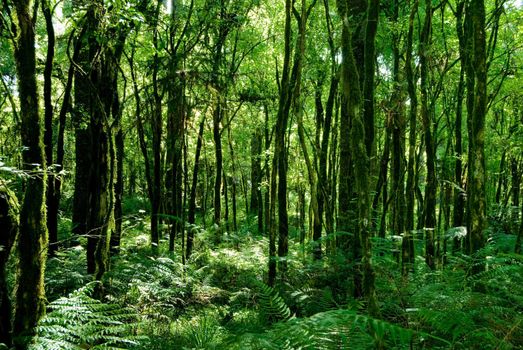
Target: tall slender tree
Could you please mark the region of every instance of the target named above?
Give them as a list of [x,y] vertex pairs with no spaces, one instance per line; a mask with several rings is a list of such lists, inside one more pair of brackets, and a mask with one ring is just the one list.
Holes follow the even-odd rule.
[[37,82],[36,75],[36,60],[35,47],[36,3],[30,0],[21,0],[15,2],[18,35],[15,46],[15,55],[20,104],[21,129],[21,138],[24,149],[22,156],[25,171],[29,174],[27,181],[20,214],[20,225],[17,249],[18,257],[15,310],[13,328],[15,345],[20,348],[24,348],[29,336],[34,333],[36,324],[45,313],[45,301],[44,278],[48,240],[48,233],[46,225],[46,213],[45,200],[47,175],[42,133],[42,121],[39,111]]
[[426,163],[427,172],[425,188],[425,193],[423,213],[423,218],[425,238],[425,260],[427,264],[431,269],[435,269],[435,259],[434,234],[436,227],[436,197],[437,187],[435,161],[436,156],[433,127],[433,119],[431,107],[429,99],[429,63],[431,52],[432,22],[432,18],[433,12],[431,0],[425,0],[425,16],[420,36],[419,53],[420,61],[421,115],[425,147]]
[[[467,184],[467,212],[468,252],[474,254],[483,247],[485,242],[484,231],[486,227],[486,195],[485,191],[486,179],[485,148],[485,121],[487,109],[487,76],[486,53],[485,12],[484,0],[472,0],[467,8],[471,21],[472,29],[474,81],[474,94],[473,109],[468,113],[467,122],[469,139],[468,154],[468,162],[469,166]],[[482,264],[475,264],[475,272],[482,269]]]
[[409,18],[408,32],[406,42],[406,49],[405,68],[407,83],[407,90],[410,102],[409,113],[409,141],[407,170],[406,197],[405,236],[402,245],[402,270],[405,275],[413,267],[414,259],[414,242],[413,238],[414,228],[414,213],[416,181],[416,160],[415,156],[416,148],[417,107],[418,103],[416,91],[416,87],[412,56],[413,46],[414,20],[418,10],[418,0],[413,3],[410,13]]

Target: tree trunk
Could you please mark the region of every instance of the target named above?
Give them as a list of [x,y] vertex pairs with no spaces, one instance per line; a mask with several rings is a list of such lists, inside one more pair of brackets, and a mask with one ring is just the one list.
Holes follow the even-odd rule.
[[[394,87],[391,102],[393,124],[392,139],[392,189],[393,203],[392,212],[393,232],[397,235],[402,235],[406,240],[405,229],[405,183],[404,179],[405,161],[405,134],[406,124],[404,112],[404,91],[401,84],[400,67],[400,47],[399,49],[400,39],[399,34],[393,34],[393,75]],[[397,23],[399,18],[399,1],[395,0],[393,5],[394,9],[393,18],[394,23]]]
[[[465,48],[466,41],[463,26],[464,9],[465,1],[460,1],[457,5],[456,15],[457,29],[456,27],[459,43],[459,48],[461,65],[460,70],[460,76],[457,91],[457,95],[455,127],[455,154],[456,158],[455,162],[454,179],[455,183],[458,188],[454,188],[454,198],[453,227],[464,226],[465,194],[463,190],[463,160],[462,129],[463,103],[465,84],[464,78],[467,61],[467,54]],[[453,251],[455,252],[459,250],[461,244],[458,238],[454,238],[453,243]]]
[[[358,298],[363,297],[367,299],[369,312],[376,315],[379,311],[376,303],[374,287],[374,274],[371,263],[370,227],[371,223],[369,189],[370,162],[367,147],[370,135],[366,136],[366,129],[374,128],[373,120],[364,120],[365,113],[362,92],[359,84],[353,84],[361,79],[357,67],[357,49],[353,51],[353,45],[349,33],[349,3],[339,4],[339,11],[344,23],[342,31],[342,77],[344,101],[347,114],[344,118],[346,123],[352,121],[351,128],[341,125],[342,135],[342,146],[345,142],[348,147],[343,147],[341,156],[343,165],[340,169],[340,179],[350,170],[348,162],[344,161],[344,153],[350,152],[359,156],[353,158],[354,170],[354,188],[356,193],[357,229],[352,248],[355,267],[354,272],[354,296]],[[373,80],[374,72],[374,66],[368,60],[374,61],[374,47],[379,1],[369,1],[367,12],[367,25],[365,31],[365,66],[363,71],[364,87]],[[340,185],[340,207],[339,211],[341,227],[348,227],[349,214],[347,205],[342,207],[342,195],[348,195],[348,187]],[[373,96],[373,93],[364,97]],[[364,92],[370,92],[364,88]],[[365,123],[373,123],[369,126]],[[343,129],[349,129],[348,133]]]
[[[79,48],[78,57],[76,63],[81,69],[74,70],[74,98],[73,125],[75,132],[75,169],[74,192],[72,220],[72,233],[83,236],[87,234],[87,219],[89,210],[86,210],[85,205],[89,200],[89,191],[88,187],[89,179],[89,170],[92,162],[90,152],[91,146],[89,124],[90,97],[91,85],[88,74],[91,70],[90,63],[94,53],[90,53],[89,45],[87,42],[95,29],[96,25],[91,18],[86,17],[86,22],[81,34],[76,39],[76,44]],[[79,0],[72,3],[76,7],[80,6]]]
[[237,218],[237,188],[236,165],[236,161],[231,133],[230,122],[227,129],[229,150],[231,159],[232,169],[232,175],[230,180],[231,184],[232,207],[233,215],[233,231],[236,232],[238,231]]
[[[379,215],[378,208],[380,197],[382,197],[383,207],[387,206],[386,205],[387,199],[387,178],[390,156],[390,151],[391,137],[393,130],[393,121],[391,116],[387,114],[386,119],[386,123],[385,140],[383,148],[383,152],[380,163],[378,180],[376,186],[376,188],[372,205],[372,216],[376,215],[376,219],[373,218],[372,225],[376,228]],[[383,225],[379,224],[379,236],[384,238],[385,230],[385,222],[383,222]]]
[[36,18],[32,17],[35,12],[33,1],[27,0],[15,1],[18,29],[18,36],[15,47],[15,58],[20,102],[21,130],[21,140],[24,147],[22,158],[25,171],[33,173],[26,181],[25,192],[21,207],[18,243],[18,262],[15,292],[16,300],[13,327],[13,334],[16,348],[25,348],[30,336],[34,334],[37,322],[45,314],[45,302],[44,275],[48,243],[48,234],[46,224],[46,213],[45,200],[47,176],[42,134],[42,123],[39,111],[36,72],[35,41],[35,29]]
[[[475,254],[483,247],[485,242],[484,231],[487,225],[486,216],[486,197],[485,192],[486,170],[484,144],[485,138],[485,126],[487,95],[486,41],[485,35],[485,11],[484,0],[472,0],[469,8],[471,19],[473,39],[473,62],[475,87],[472,113],[468,114],[469,137],[468,160],[469,164],[468,175],[467,198],[467,233],[469,237],[469,254]],[[482,264],[474,264],[473,273],[482,270]]]
[[[41,4],[42,12],[44,16],[46,24],[47,40],[47,49],[45,66],[44,71],[44,95],[43,93],[45,117],[44,118],[44,142],[46,162],[49,167],[53,167],[53,116],[52,93],[52,75],[55,45],[55,39],[54,28],[52,20],[52,13],[47,0],[43,0]],[[54,187],[57,169],[53,168],[48,177],[46,200],[47,210],[47,227],[49,234],[49,247],[48,252],[51,257],[57,249],[58,239],[57,233],[58,215],[58,202],[54,200]]]
[[[302,0],[301,13],[295,16],[297,19],[299,28],[294,61],[293,73],[294,91],[292,92],[293,108],[297,118],[299,139],[300,145],[307,169],[309,183],[311,192],[312,228],[312,237],[314,242],[313,251],[313,257],[320,260],[322,253],[321,243],[322,225],[322,221],[318,203],[318,199],[319,195],[317,191],[318,187],[317,180],[317,170],[309,154],[306,142],[303,121],[303,107],[301,99],[301,84],[304,54],[305,56],[306,29],[308,12],[306,6],[306,2]],[[323,114],[317,111],[321,109],[321,98],[318,104],[316,101],[317,113]],[[321,124],[317,123],[317,128],[321,128]]]
[[416,135],[417,109],[417,103],[416,86],[412,64],[414,18],[418,10],[418,0],[412,6],[409,18],[409,27],[407,37],[405,66],[407,82],[407,89],[410,102],[409,119],[409,143],[407,169],[406,200],[405,235],[402,244],[402,271],[403,275],[407,274],[409,270],[413,270],[414,258],[414,243],[413,239],[414,221],[415,189],[416,185],[415,166]]
[[263,174],[261,166],[262,150],[262,134],[261,129],[258,128],[251,136],[251,187],[250,208],[249,208],[251,215],[257,215],[258,230],[259,234],[263,232],[263,204],[261,187]]
[[221,106],[221,99],[218,95],[214,112],[213,113],[213,137],[215,145],[215,164],[216,170],[215,174],[214,191],[214,223],[217,227],[216,237],[217,241],[221,241],[221,191],[222,185],[223,163],[222,145],[220,127],[222,117]]
[[258,214],[258,208],[261,204],[259,201],[259,197],[261,177],[261,159],[260,159],[262,152],[262,137],[261,130],[257,128],[252,134],[251,137],[250,149],[251,153],[251,191],[249,211],[252,214]]
[[520,163],[516,157],[511,158],[511,180],[512,184],[511,189],[512,195],[511,193],[512,201],[511,220],[515,224],[511,225],[511,232],[516,233],[517,229],[516,227],[518,220],[519,202],[520,202],[519,198],[521,187],[521,173],[518,168],[522,167],[518,164]]
[[434,233],[436,226],[436,197],[437,187],[435,163],[435,146],[433,130],[433,121],[432,112],[429,105],[428,86],[429,82],[428,69],[429,53],[431,45],[432,21],[432,8],[430,0],[425,0],[425,17],[422,31],[420,35],[419,55],[420,59],[421,93],[421,116],[423,128],[425,147],[427,171],[425,189],[424,208],[423,212],[424,218],[425,248],[425,260],[427,264],[431,269],[435,269]]
[[[291,18],[292,6],[290,0],[285,0],[285,7],[284,51],[284,58],[282,74],[280,86],[280,92],[275,133],[274,154],[270,186],[270,231],[269,254],[269,285],[274,285],[276,274],[276,233],[278,230],[278,246],[277,253],[281,261],[278,265],[283,280],[286,273],[286,262],[282,258],[286,257],[288,250],[288,224],[287,201],[287,149],[285,140],[291,103],[294,80],[290,79],[291,50]],[[276,192],[278,199],[278,226],[276,223]]]
[[179,77],[173,76],[177,73],[174,65],[171,69],[171,79],[178,79],[171,88],[170,91],[168,109],[168,122],[169,126],[168,139],[170,151],[170,157],[169,161],[171,170],[169,174],[171,179],[165,183],[170,183],[171,201],[171,229],[169,242],[169,250],[174,252],[174,240],[183,230],[182,223],[184,214],[183,211],[183,153],[185,121],[185,108],[184,83]]
[[199,168],[200,164],[200,157],[203,139],[203,135],[205,123],[205,114],[200,123],[199,128],[197,139],[197,143],[195,152],[195,156],[191,189],[190,197],[189,201],[188,222],[190,226],[187,236],[186,257],[188,260],[192,253],[195,229],[194,226],[195,222],[196,202],[196,198]]
[[[60,172],[63,168],[63,163],[65,152],[64,143],[67,113],[70,111],[71,105],[71,93],[73,86],[73,80],[75,73],[75,65],[70,64],[68,72],[66,85],[64,91],[64,95],[59,115],[59,126],[57,138],[56,157],[56,171]],[[54,190],[51,198],[48,199],[48,220],[54,220],[49,217],[56,217],[55,221],[58,222],[58,211],[61,198],[62,176],[60,175],[54,177]],[[73,61],[77,62],[80,53],[81,45],[80,41],[77,41],[74,48]],[[86,27],[84,27],[79,37],[83,37],[85,33]],[[50,225],[48,221],[48,228]]]
[[16,239],[18,232],[18,220],[19,216],[18,209],[18,202],[16,196],[0,180],[0,226],[2,230],[0,234],[0,260],[0,342],[9,346],[11,343],[11,335],[12,309],[10,291],[8,288],[8,283],[6,273],[6,265],[13,245]]
[[155,51],[153,61],[152,84],[153,90],[152,99],[152,139],[153,163],[151,213],[151,244],[154,252],[158,252],[160,235],[159,228],[159,219],[160,207],[162,200],[162,166],[161,155],[162,149],[161,145],[163,132],[162,109],[162,98],[158,90],[159,86],[158,79],[158,72],[160,63],[158,53],[158,31],[161,2],[156,4],[153,34],[153,44]]
[[523,232],[523,203],[521,206],[521,218],[519,230],[516,241],[515,248],[515,253],[517,254],[521,254],[522,250]]

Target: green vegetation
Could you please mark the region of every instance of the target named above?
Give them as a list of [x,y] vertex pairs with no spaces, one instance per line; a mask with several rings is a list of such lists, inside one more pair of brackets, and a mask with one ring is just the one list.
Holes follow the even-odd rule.
[[153,258],[140,224],[129,220],[123,227],[127,229],[120,254],[113,258],[112,267],[104,282],[104,297],[100,300],[91,298],[98,282],[85,283],[91,278],[85,273],[85,252],[78,247],[66,249],[49,261],[46,284],[50,298],[66,295],[49,304],[49,313],[38,325],[34,349],[103,348],[107,346],[132,349],[370,349],[378,348],[393,349],[411,348],[470,349],[481,343],[484,349],[514,349],[519,347],[523,339],[521,310],[523,306],[523,258],[511,252],[515,236],[493,231],[491,240],[480,253],[487,257],[488,270],[468,278],[467,271],[473,268],[473,260],[464,255],[452,256],[442,270],[432,272],[425,264],[418,264],[416,272],[403,279],[399,265],[390,252],[396,244],[391,240],[375,241],[376,291],[382,317],[376,318],[366,315],[364,303],[343,293],[346,286],[340,284],[338,263],[334,257],[317,262],[302,254],[297,237],[291,240],[288,281],[275,289],[267,286],[263,281],[266,274],[268,240],[246,228],[242,235],[218,246],[210,245],[213,233],[201,230],[197,235],[197,252],[185,266],[181,264],[179,255],[163,251]]
[[0,350],[100,349],[523,349],[523,76],[523,5],[517,0],[0,0]]

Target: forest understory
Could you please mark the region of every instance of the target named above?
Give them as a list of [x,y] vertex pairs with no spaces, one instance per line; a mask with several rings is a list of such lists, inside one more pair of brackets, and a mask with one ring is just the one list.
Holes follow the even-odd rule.
[[[48,260],[46,279],[46,293],[49,301],[48,314],[40,321],[32,349],[90,349],[107,348],[146,349],[520,349],[523,343],[522,315],[523,303],[523,256],[513,253],[516,236],[507,232],[496,222],[492,222],[488,243],[478,254],[486,258],[487,270],[472,276],[468,273],[474,266],[469,255],[448,253],[437,272],[428,268],[422,256],[417,257],[414,272],[402,277],[397,238],[373,239],[373,260],[376,271],[376,292],[380,310],[380,317],[368,316],[365,303],[350,296],[351,287],[347,272],[352,267],[340,265],[343,255],[328,256],[320,261],[313,261],[308,253],[313,247],[300,244],[298,231],[291,234],[287,276],[274,288],[268,287],[266,274],[268,240],[256,231],[255,218],[242,224],[237,233],[224,233],[222,244],[212,245],[216,233],[196,225],[195,252],[184,266],[181,262],[181,244],[173,253],[164,248],[154,255],[148,243],[150,225],[141,208],[132,206],[124,216],[121,250],[111,261],[112,267],[101,282],[92,282],[92,276],[86,273],[85,249],[80,245],[60,249],[55,257]],[[63,220],[60,237],[67,242],[70,222]],[[96,298],[98,284],[103,284],[103,299]],[[445,238],[450,242],[456,235],[450,230]],[[424,243],[417,238],[415,245],[422,251]],[[168,238],[162,238],[161,246],[167,247]],[[131,200],[131,206],[139,205],[140,201]]]

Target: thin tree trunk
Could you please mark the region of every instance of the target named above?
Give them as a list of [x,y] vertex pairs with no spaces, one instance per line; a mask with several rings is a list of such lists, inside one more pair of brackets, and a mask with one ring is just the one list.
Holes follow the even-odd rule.
[[187,237],[186,256],[188,260],[192,253],[195,229],[193,225],[195,224],[196,200],[197,187],[199,170],[200,164],[200,157],[202,145],[204,128],[205,124],[205,114],[200,123],[199,128],[196,148],[195,152],[195,156],[191,189],[190,197],[189,202],[188,221],[190,225]]
[[521,220],[519,230],[516,241],[515,248],[515,253],[517,254],[521,254],[522,250],[523,232],[523,203],[521,206]]
[[153,89],[152,100],[153,105],[152,110],[152,141],[153,163],[152,189],[151,212],[151,244],[154,252],[157,252],[159,245],[159,219],[160,207],[162,199],[162,169],[161,154],[162,150],[161,143],[163,130],[162,111],[162,99],[158,90],[159,85],[158,78],[159,67],[160,63],[158,53],[158,31],[161,2],[156,5],[153,33],[153,45],[155,49],[153,60],[152,85]]
[[[454,188],[454,198],[453,227],[464,226],[465,194],[463,190],[463,160],[462,129],[463,103],[465,84],[464,78],[467,61],[467,54],[465,48],[465,44],[466,40],[464,36],[463,25],[464,9],[465,1],[460,1],[457,5],[456,15],[457,27],[457,32],[459,43],[460,59],[461,63],[460,72],[460,76],[457,91],[457,97],[455,127],[455,154],[456,158],[455,162],[454,181],[458,188]],[[454,237],[453,244],[453,251],[456,252],[460,249],[460,240]]]
[[232,139],[231,134],[230,123],[228,129],[227,127],[228,139],[229,151],[231,159],[232,168],[231,185],[232,204],[233,218],[233,231],[236,232],[238,231],[237,218],[237,192],[236,169],[236,161]]
[[427,264],[431,269],[435,268],[434,234],[436,227],[436,196],[437,188],[435,162],[435,147],[433,129],[432,131],[433,119],[429,104],[428,87],[429,82],[428,67],[430,58],[429,53],[431,45],[432,21],[432,8],[430,0],[425,0],[425,17],[420,38],[419,54],[420,60],[421,92],[421,116],[424,135],[427,173],[426,177],[424,207],[424,221],[425,244],[425,260]]
[[[308,18],[307,17],[308,13],[305,0],[303,0],[300,14],[295,15],[298,22],[299,28],[294,61],[293,74],[294,90],[292,95],[294,112],[297,118],[299,139],[300,145],[307,169],[309,183],[311,192],[312,228],[312,235],[314,243],[313,252],[314,259],[320,259],[322,254],[321,243],[322,223],[321,216],[318,205],[317,180],[317,175],[315,166],[309,155],[305,137],[305,133],[303,123],[303,108],[301,98],[301,84],[303,64],[303,60],[305,52],[306,28]],[[321,128],[321,125],[317,125],[317,128]],[[321,99],[319,105],[321,109]],[[314,1],[311,6],[314,6]]]
[[262,151],[262,134],[261,129],[258,128],[251,136],[251,182],[250,213],[257,214],[258,232],[263,233],[263,204],[261,186],[263,174],[262,173],[261,163]]
[[[47,48],[44,72],[44,91],[43,95],[45,116],[44,117],[44,144],[47,166],[53,167],[53,117],[52,92],[52,78],[53,64],[55,49],[55,37],[51,9],[47,0],[42,0],[41,7],[45,19],[47,36]],[[54,200],[54,188],[56,173],[56,169],[52,169],[51,173],[48,174],[48,178],[46,198],[47,212],[47,227],[49,234],[49,247],[48,252],[51,257],[57,249],[58,239],[57,233],[58,217],[58,202]]]
[[407,89],[410,102],[409,119],[409,143],[407,169],[406,200],[405,235],[402,245],[402,271],[403,275],[407,274],[409,270],[413,270],[414,258],[414,242],[413,238],[414,222],[415,189],[416,185],[415,166],[416,135],[417,109],[417,102],[416,87],[413,69],[413,62],[412,58],[413,42],[414,18],[418,10],[418,1],[416,0],[412,6],[409,18],[409,27],[407,37],[405,66],[407,82]]
[[[404,91],[402,87],[400,73],[400,50],[399,46],[400,38],[398,34],[393,34],[393,71],[394,91],[391,98],[393,126],[392,139],[392,187],[393,205],[392,212],[393,232],[397,235],[402,235],[406,240],[405,229],[405,183],[404,179],[405,165],[405,134],[406,124],[404,112]],[[394,23],[397,23],[399,18],[399,1],[395,0],[393,4],[394,11],[393,16]]]
[[216,169],[215,173],[214,192],[214,223],[217,227],[216,238],[217,242],[221,240],[221,194],[222,184],[223,162],[222,145],[220,127],[220,123],[222,118],[221,114],[221,99],[219,96],[213,114],[213,137],[215,145],[215,165]]
[[[467,194],[467,233],[469,237],[469,254],[475,254],[483,247],[485,242],[484,231],[487,225],[486,216],[486,196],[485,192],[486,176],[485,149],[484,151],[487,93],[486,41],[485,26],[485,8],[483,0],[472,0],[469,9],[471,18],[473,43],[473,60],[475,87],[472,113],[468,113],[469,139],[468,160],[469,164]],[[473,273],[482,270],[482,264],[474,264]]]
[[[280,86],[281,85],[275,133],[274,154],[270,186],[270,231],[269,254],[269,285],[274,285],[276,274],[276,261],[275,257],[276,249],[276,234],[278,230],[278,256],[281,260],[279,267],[282,278],[284,278],[286,271],[286,262],[282,259],[286,257],[288,250],[288,224],[287,201],[287,151],[285,139],[287,128],[293,88],[294,81],[290,78],[291,44],[291,18],[292,6],[290,0],[285,0],[285,7],[284,51],[284,58],[282,74]],[[276,225],[276,192],[278,195],[278,225]]]

